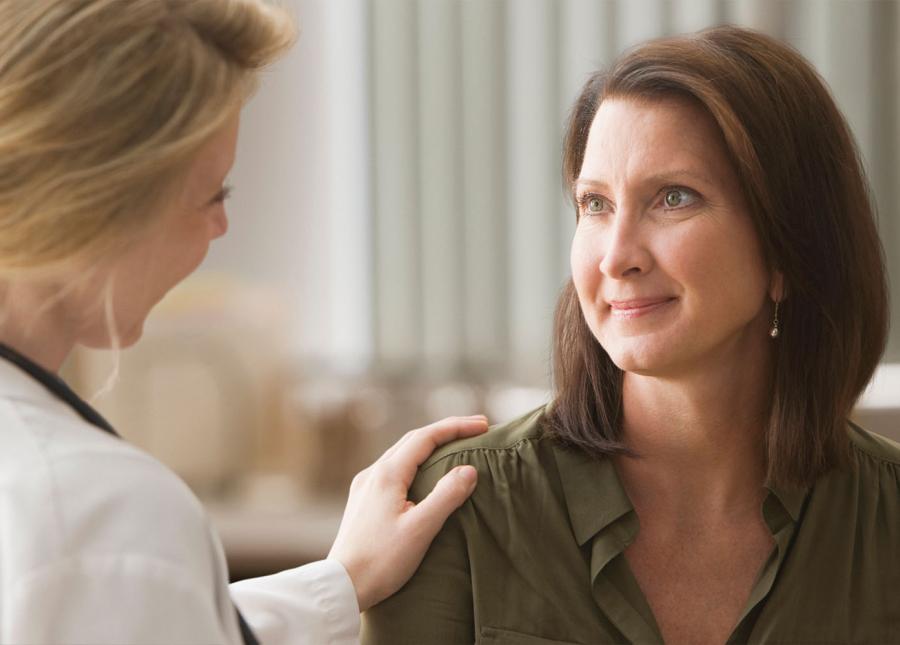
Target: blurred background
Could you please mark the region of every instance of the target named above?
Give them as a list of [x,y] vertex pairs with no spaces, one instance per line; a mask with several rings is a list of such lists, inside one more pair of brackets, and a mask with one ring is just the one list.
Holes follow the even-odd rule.
[[[203,497],[223,538],[235,579],[322,558],[334,537],[350,478],[405,431],[447,414],[487,413],[494,422],[506,421],[550,399],[550,327],[557,294],[568,276],[568,248],[575,222],[560,182],[561,139],[567,111],[588,74],[641,40],[729,22],[759,29],[797,46],[826,79],[855,132],[875,194],[893,287],[893,321],[900,319],[900,0],[288,0],[303,29],[291,54],[265,74],[259,92],[245,110],[229,208],[231,227],[195,275],[171,293],[151,317],[141,344],[122,353],[117,367],[109,354],[80,351],[65,368],[69,378],[126,436],[172,466]],[[866,426],[900,440],[900,325],[895,325],[884,362],[856,414]]]

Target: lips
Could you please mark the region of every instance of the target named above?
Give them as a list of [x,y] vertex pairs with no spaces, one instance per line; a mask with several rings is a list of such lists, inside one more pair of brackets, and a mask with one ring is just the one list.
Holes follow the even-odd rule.
[[625,300],[614,300],[608,301],[612,315],[617,318],[625,319],[638,317],[658,310],[676,300],[674,297],[655,297],[651,298],[645,298]]

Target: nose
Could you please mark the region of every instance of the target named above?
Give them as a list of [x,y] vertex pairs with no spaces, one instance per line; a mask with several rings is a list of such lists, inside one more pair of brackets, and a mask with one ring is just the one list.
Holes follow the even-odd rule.
[[605,239],[604,252],[599,265],[600,271],[609,278],[620,279],[646,274],[652,267],[652,256],[643,237],[641,218],[639,213],[621,210],[615,214],[612,224],[605,232]]
[[228,222],[227,215],[223,207],[222,209],[217,209],[213,216],[210,226],[210,241],[224,236],[227,232],[228,228]]

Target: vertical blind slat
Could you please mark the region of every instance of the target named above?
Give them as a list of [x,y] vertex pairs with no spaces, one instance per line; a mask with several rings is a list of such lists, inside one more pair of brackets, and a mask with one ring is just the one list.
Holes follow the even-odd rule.
[[506,204],[507,228],[510,242],[509,279],[511,366],[517,377],[533,381],[545,378],[553,305],[558,287],[557,231],[555,217],[559,210],[558,155],[558,131],[557,26],[556,3],[552,0],[518,0],[508,4],[507,20],[508,24],[507,61],[508,84],[507,149],[508,187]]
[[785,8],[789,4],[783,0],[731,0],[728,7],[729,19],[735,23],[747,27],[760,30],[776,37],[783,37],[785,24],[783,17]]
[[379,359],[392,366],[420,360],[422,341],[419,235],[418,116],[417,75],[417,19],[416,4],[407,0],[378,0],[373,18],[373,80],[375,240],[375,333]]
[[418,25],[419,153],[421,242],[423,339],[424,359],[430,370],[454,371],[463,349],[463,321],[458,314],[463,297],[461,270],[463,260],[461,208],[462,200],[459,188],[461,181],[460,119],[461,101],[459,22],[459,4],[454,0],[432,0],[418,4]]
[[332,152],[325,161],[328,165],[326,176],[330,208],[323,216],[328,234],[328,294],[330,337],[329,352],[343,369],[360,372],[371,362],[373,341],[371,321],[373,316],[372,279],[372,190],[369,164],[370,138],[368,115],[357,107],[368,103],[368,70],[357,62],[369,50],[367,0],[339,0],[324,6],[328,66],[333,73],[326,75],[331,108],[327,123]]
[[721,20],[720,9],[720,3],[716,0],[671,0],[671,20],[670,31],[675,34],[687,33],[703,29],[717,23]]
[[505,121],[505,32],[504,25],[505,5],[504,1],[463,0],[461,9],[462,50],[461,54],[463,107],[462,112],[463,175],[462,192],[465,256],[460,272],[464,276],[466,296],[459,314],[464,320],[466,345],[465,358],[468,368],[473,372],[499,371],[504,365],[508,352],[508,332],[506,265],[508,234],[505,215],[507,204],[505,161],[505,129],[499,125]]
[[664,0],[630,0],[626,2],[620,2],[616,3],[617,23],[617,51],[623,50],[646,40],[658,37],[665,33],[667,27],[665,17],[667,13]]

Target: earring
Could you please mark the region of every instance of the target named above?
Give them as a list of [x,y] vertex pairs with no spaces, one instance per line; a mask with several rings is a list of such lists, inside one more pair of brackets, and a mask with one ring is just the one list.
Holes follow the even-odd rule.
[[775,307],[773,324],[771,328],[769,333],[770,337],[774,339],[778,337],[780,332],[779,327],[778,311],[779,303],[778,301],[775,301]]

